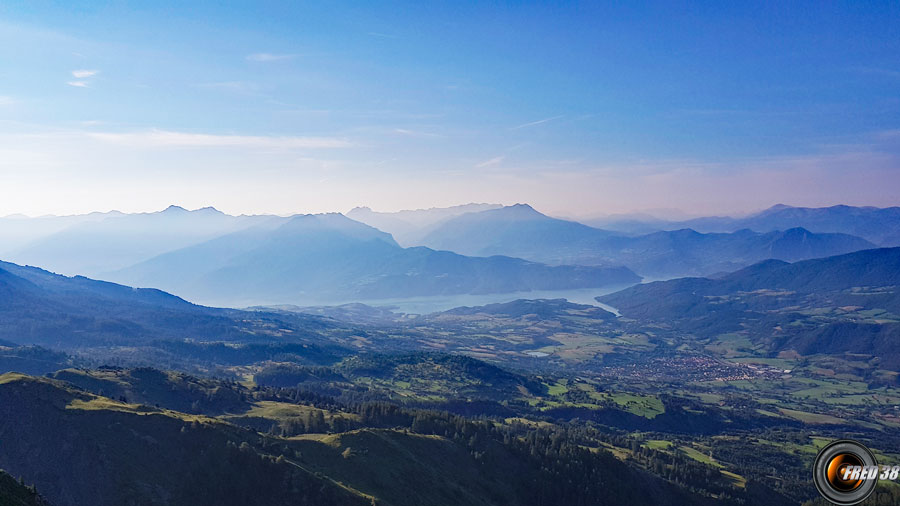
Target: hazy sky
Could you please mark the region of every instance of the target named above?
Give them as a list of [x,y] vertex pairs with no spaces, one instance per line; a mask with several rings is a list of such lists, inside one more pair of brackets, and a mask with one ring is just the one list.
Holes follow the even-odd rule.
[[571,215],[594,215],[657,208],[679,208],[696,214],[748,211],[781,202],[798,205],[865,204],[886,206],[900,203],[900,2],[663,2],[605,6],[526,2],[251,2],[217,6],[217,2],[94,2],[5,1],[0,4],[0,215],[84,212],[94,210],[147,211],[177,204],[190,208],[212,205],[231,213],[344,211],[359,204],[382,210],[450,205],[467,202],[530,203],[544,212]]

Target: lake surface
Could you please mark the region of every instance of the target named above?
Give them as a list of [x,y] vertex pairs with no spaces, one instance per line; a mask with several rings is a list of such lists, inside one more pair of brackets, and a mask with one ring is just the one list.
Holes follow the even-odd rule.
[[385,307],[397,312],[412,314],[425,314],[447,310],[463,306],[480,306],[489,304],[510,302],[519,299],[556,299],[563,298],[573,303],[596,306],[619,315],[618,311],[607,305],[597,302],[594,297],[616,292],[632,285],[623,285],[604,288],[515,292],[499,294],[430,296],[390,299],[366,300],[354,301],[377,307]]

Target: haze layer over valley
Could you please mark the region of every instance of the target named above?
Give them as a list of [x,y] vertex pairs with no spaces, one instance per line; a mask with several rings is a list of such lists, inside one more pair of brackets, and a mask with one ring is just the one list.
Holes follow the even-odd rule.
[[[74,216],[29,218],[18,216],[0,219],[0,230],[6,258],[20,264],[34,265],[67,275],[81,275],[130,285],[163,289],[199,303],[234,307],[280,304],[313,305],[422,297],[519,293],[595,289],[600,293],[643,280],[724,273],[766,259],[793,261],[834,255],[875,247],[871,241],[846,232],[869,230],[873,214],[889,216],[890,210],[860,209],[848,213],[847,208],[807,210],[781,206],[723,227],[731,231],[705,233],[655,224],[662,230],[640,235],[602,229],[572,221],[548,217],[526,204],[507,205],[471,204],[449,208],[381,213],[358,207],[347,214],[230,216],[211,208],[189,211],[175,205],[156,213],[127,214],[114,212]],[[870,238],[891,245],[891,231],[867,234]],[[779,229],[765,218],[789,212],[796,218],[778,218]],[[394,234],[403,237],[407,248],[397,243]],[[759,231],[737,226],[758,224]]]

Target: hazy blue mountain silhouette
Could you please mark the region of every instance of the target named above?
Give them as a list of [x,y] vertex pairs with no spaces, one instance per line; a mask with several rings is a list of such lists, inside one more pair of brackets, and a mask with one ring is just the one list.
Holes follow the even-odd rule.
[[503,207],[497,204],[471,203],[452,207],[409,210],[404,210],[396,212],[376,212],[367,207],[357,207],[348,212],[345,216],[389,233],[403,246],[421,245],[421,239],[431,230],[448,220],[466,213],[477,212]]
[[63,274],[102,277],[108,272],[123,268],[153,257],[165,252],[195,244],[261,222],[280,218],[268,216],[230,216],[212,208],[207,208],[189,211],[177,206],[171,206],[163,211],[150,213],[128,214],[115,213],[98,220],[81,221],[47,236],[39,238],[24,246],[7,254],[7,259],[22,264],[34,265]]
[[497,209],[461,215],[442,224],[422,239],[422,244],[429,247],[449,250],[468,255],[487,256],[500,254],[555,264],[570,263],[604,263],[596,256],[596,251],[617,234],[584,225],[576,222],[548,217],[526,204],[518,204]]
[[6,257],[10,252],[16,251],[33,242],[59,232],[67,228],[83,223],[100,221],[111,217],[122,216],[122,212],[113,211],[105,213],[97,212],[79,215],[60,216],[48,215],[36,217],[30,217],[22,215],[12,215],[0,218],[0,256]]
[[796,207],[779,204],[761,212],[743,218],[723,217],[706,217],[677,222],[666,222],[659,220],[636,221],[630,224],[620,223],[615,225],[623,230],[645,230],[649,227],[658,230],[670,230],[682,228],[689,228],[702,232],[731,232],[743,229],[765,232],[801,227],[816,233],[843,233],[861,237],[877,245],[889,247],[900,246],[900,207],[879,208],[875,207],[858,207],[843,205],[818,208]]
[[597,287],[638,282],[640,278],[625,267],[550,266],[510,257],[472,258],[446,251],[437,251],[424,247],[402,248],[388,234],[339,214],[296,216],[274,229],[254,227],[162,255],[115,273],[114,280],[134,285],[158,287],[198,301],[218,305],[242,305],[276,303],[317,303],[432,295],[501,293],[519,291]]
[[835,255],[875,247],[872,243],[860,238],[844,234],[816,234],[801,228],[761,233],[745,229],[730,233],[703,234],[690,229],[657,232],[638,236],[627,236],[570,221],[547,217],[524,203],[504,208],[462,215],[443,223],[422,240],[426,246],[477,256],[506,255],[552,264],[601,265],[626,265],[642,276],[662,278],[690,275],[703,275],[732,270],[766,259],[773,258],[790,261]]

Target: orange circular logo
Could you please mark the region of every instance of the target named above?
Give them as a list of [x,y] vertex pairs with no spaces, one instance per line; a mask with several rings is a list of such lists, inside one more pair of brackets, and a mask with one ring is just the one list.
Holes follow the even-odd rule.
[[873,454],[865,446],[858,442],[850,440],[840,440],[831,443],[823,448],[816,457],[813,468],[813,479],[816,487],[822,496],[832,503],[841,506],[849,506],[857,504],[869,497],[876,487],[878,474],[878,466]]
[[851,491],[859,487],[864,481],[858,478],[854,480],[849,478],[845,479],[844,477],[849,475],[848,470],[855,466],[863,466],[863,461],[854,454],[848,453],[842,453],[831,458],[827,465],[827,479],[830,485],[838,490],[845,491]]

